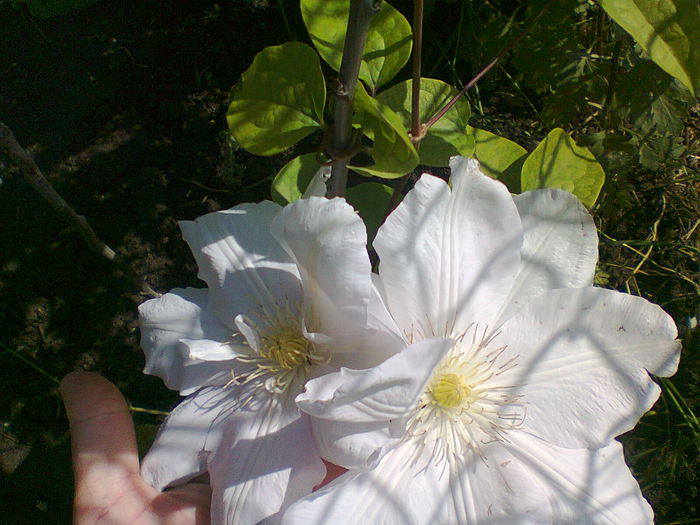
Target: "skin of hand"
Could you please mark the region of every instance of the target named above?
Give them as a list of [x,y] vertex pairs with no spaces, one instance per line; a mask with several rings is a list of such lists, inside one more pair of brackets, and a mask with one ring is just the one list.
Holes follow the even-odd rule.
[[162,493],[148,485],[139,475],[139,461],[134,427],[126,401],[114,385],[99,375],[86,372],[73,372],[63,378],[60,388],[70,424],[74,477],[75,475],[74,525],[204,525],[210,523],[210,487],[205,483],[191,483]]

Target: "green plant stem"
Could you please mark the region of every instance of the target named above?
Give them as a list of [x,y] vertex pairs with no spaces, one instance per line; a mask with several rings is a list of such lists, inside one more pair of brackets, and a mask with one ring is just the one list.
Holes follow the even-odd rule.
[[60,384],[59,380],[54,376],[50,374],[39,366],[32,360],[24,356],[19,352],[9,347],[2,343],[0,343],[0,347],[11,354],[15,357],[55,384]]
[[421,77],[422,55],[422,34],[424,14],[424,0],[414,0],[413,25],[413,45],[412,68],[412,116],[411,139],[416,146],[423,137],[423,132],[420,120],[420,91]]
[[353,147],[352,112],[354,93],[358,78],[364,49],[369,27],[372,17],[381,7],[381,0],[351,0],[347,30],[344,43],[343,54],[339,74],[335,88],[335,106],[331,156],[337,160],[333,164],[327,192],[327,197],[344,196],[348,172],[347,163]]
[[424,133],[441,118],[450,109],[455,105],[457,101],[495,66],[496,66],[503,57],[509,52],[516,47],[519,42],[527,35],[542,16],[557,0],[550,0],[534,18],[530,22],[526,28],[522,31],[507,45],[499,52],[497,56],[493,59],[472,78],[465,86],[432,117],[423,126]]

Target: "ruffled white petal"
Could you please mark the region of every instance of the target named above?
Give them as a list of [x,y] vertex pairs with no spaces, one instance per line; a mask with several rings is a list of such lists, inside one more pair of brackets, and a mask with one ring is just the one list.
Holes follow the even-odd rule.
[[227,210],[208,214],[193,221],[180,221],[181,230],[193,253],[199,268],[199,277],[207,283],[215,311],[221,321],[235,331],[234,319],[236,315],[242,314],[256,321],[265,322],[260,316],[273,315],[281,305],[281,300],[293,305],[300,302],[300,283],[295,265],[270,232],[270,224],[281,208],[273,202],[265,201],[258,204],[243,204]]
[[358,523],[378,525],[594,525],[651,525],[652,513],[624,461],[620,444],[615,442],[602,449],[566,449],[555,447],[524,433],[518,433],[510,443],[493,442],[484,447],[485,457],[481,458],[474,454],[466,455],[460,465],[450,467],[416,450],[412,441],[406,441],[385,455],[374,470],[348,472],[327,486],[293,504],[285,514],[282,525],[352,525]]
[[283,402],[281,397],[267,397],[260,393],[249,404],[228,415],[223,440],[215,455],[211,456],[209,466],[212,490],[212,523],[219,525],[279,524],[282,511],[292,502],[310,493],[313,487],[320,483],[325,475],[325,468],[315,447],[307,415],[300,415],[291,398]]
[[621,444],[616,441],[601,449],[569,449],[552,446],[526,433],[517,433],[506,447],[514,462],[527,472],[528,487],[523,487],[523,494],[512,497],[515,502],[526,492],[536,493],[541,505],[529,512],[535,515],[537,523],[550,523],[554,525],[651,525],[653,521],[653,511],[642,495],[639,486],[625,463]]
[[225,342],[220,342],[205,340],[196,340],[184,338],[180,340],[188,349],[190,359],[196,359],[204,361],[224,361],[234,359],[238,354],[234,351],[234,347],[230,344]]
[[161,490],[169,486],[176,486],[206,472],[208,457],[218,448],[222,434],[222,428],[228,414],[239,403],[237,399],[238,389],[234,387],[230,389],[216,388],[204,388],[182,401],[170,414],[160,428],[157,436],[149,451],[141,462],[141,473],[144,479],[156,489]]
[[401,418],[414,408],[436,366],[453,345],[453,341],[444,339],[429,339],[415,343],[374,368],[363,370],[354,370],[342,368],[339,372],[325,375],[307,382],[306,391],[297,396],[297,404],[305,412],[317,418],[344,422],[371,423]]
[[380,274],[390,311],[398,326],[409,337],[455,336],[467,329],[471,323],[493,326],[496,316],[512,287],[513,280],[519,267],[522,232],[519,214],[507,189],[500,183],[480,174],[477,161],[456,157],[451,161],[452,175],[452,190],[443,180],[425,174],[379,230],[374,245],[380,257]]
[[364,423],[337,421],[315,418],[310,418],[314,437],[320,454],[323,459],[347,469],[367,469],[374,468],[379,460],[392,448],[399,442],[405,428],[404,420],[387,421]]
[[513,392],[521,395],[527,411],[522,427],[554,444],[565,447],[597,447],[606,445],[616,436],[631,429],[656,400],[660,390],[649,375],[666,376],[673,374],[677,367],[681,344],[676,339],[676,328],[672,318],[660,308],[639,297],[597,288],[551,290],[534,299],[503,325],[502,332],[491,344],[507,346],[500,358],[505,362],[514,359],[515,365],[500,376],[499,382],[513,386]]
[[210,304],[208,291],[203,289],[188,288],[174,290],[158,298],[147,301],[139,306],[139,313],[141,328],[141,345],[146,356],[145,373],[161,377],[169,388],[180,391],[181,395],[187,395],[204,386],[224,384],[231,379],[232,363],[210,362],[190,358],[190,350],[181,339],[199,340],[217,345],[226,340],[231,334],[230,329],[219,321],[215,315]]
[[394,449],[381,460],[377,467],[368,471],[348,472],[325,487],[293,504],[284,515],[282,525],[355,525],[359,524],[378,525],[434,525],[447,524],[446,496],[449,490],[448,477],[435,475],[435,471],[430,468],[420,470],[412,469],[413,449],[407,444]]
[[329,200],[318,197],[299,200],[285,207],[273,222],[271,227],[274,235],[297,264],[303,285],[304,315],[307,330],[312,333],[320,333],[331,336],[334,356],[342,362],[341,352],[358,352],[357,343],[361,338],[367,320],[367,310],[371,288],[371,269],[366,247],[366,231],[362,220],[344,200],[339,198]]
[[508,299],[504,302],[503,320],[508,318],[530,299],[548,290],[560,288],[579,288],[592,285],[598,254],[598,240],[595,225],[590,215],[582,204],[571,193],[554,189],[542,189],[528,192],[515,196],[514,200],[521,218],[524,235],[521,253],[522,261],[521,266]]

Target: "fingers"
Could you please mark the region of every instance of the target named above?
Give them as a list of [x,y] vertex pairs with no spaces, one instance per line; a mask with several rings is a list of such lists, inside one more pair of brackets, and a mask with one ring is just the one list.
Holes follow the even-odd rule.
[[60,388],[70,424],[74,471],[76,479],[76,493],[84,485],[109,487],[113,483],[119,485],[124,479],[138,474],[139,468],[137,448],[132,420],[126,402],[117,388],[111,383],[99,375],[86,372],[73,372],[64,377]]

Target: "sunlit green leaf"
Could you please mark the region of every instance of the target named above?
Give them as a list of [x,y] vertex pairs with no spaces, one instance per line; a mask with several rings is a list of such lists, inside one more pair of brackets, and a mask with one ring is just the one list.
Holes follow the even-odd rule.
[[374,163],[369,166],[352,165],[348,167],[359,173],[370,176],[377,176],[383,178],[396,178],[404,175],[414,169],[418,163],[418,154],[412,144],[399,116],[389,108],[368,95],[362,85],[358,84],[354,101],[354,122],[361,126],[366,135],[372,138],[373,144],[370,153]]
[[271,188],[271,192],[273,200],[281,205],[285,205],[301,198],[315,175],[321,166],[315,153],[309,153],[303,155],[297,156],[282,167],[273,180]]
[[[410,25],[403,15],[385,1],[381,3],[381,10],[372,17],[365,46],[359,77],[373,90],[391,80],[409,59],[412,45],[412,34]],[[301,10],[303,19],[313,43],[322,57],[334,70],[338,71],[341,63],[350,4],[349,0],[301,0]]]
[[525,161],[522,167],[521,178],[521,191],[526,191],[539,188],[557,188],[566,190],[577,196],[586,206],[591,207],[595,203],[605,178],[604,170],[587,148],[577,146],[571,137],[563,129],[557,128],[550,132]]
[[696,0],[598,0],[599,3],[612,18],[630,34],[660,67],[679,80],[695,94],[700,87],[700,3]]
[[510,140],[487,131],[469,126],[467,132],[475,138],[475,148],[474,157],[479,161],[482,171],[493,178],[500,179],[509,167],[527,155],[525,148]]
[[323,122],[323,110],[325,102],[325,82],[321,71],[319,58],[310,46],[299,42],[288,42],[282,45],[265,48],[256,56],[251,66],[243,73],[242,78],[232,91],[232,101],[228,110],[227,119],[231,133],[243,148],[257,155],[270,155],[285,150],[320,127]]
[[[462,97],[447,113],[430,128],[422,141],[418,150],[421,164],[433,166],[448,166],[450,157],[456,155],[471,156],[474,151],[474,139],[466,133],[467,123],[470,116],[469,103]],[[425,123],[458,93],[456,89],[442,81],[434,79],[422,78],[420,88],[420,109],[419,114],[421,123]],[[377,99],[398,113],[406,130],[411,129],[412,115],[412,79],[398,84],[384,91],[378,95]]]
[[393,191],[390,187],[384,184],[376,182],[366,182],[347,189],[346,194],[347,201],[356,209],[364,221],[367,229],[368,239],[369,244],[374,237],[385,216]]

